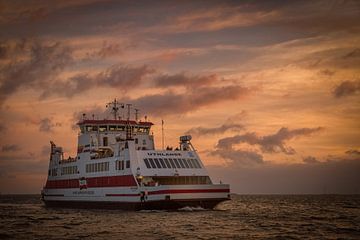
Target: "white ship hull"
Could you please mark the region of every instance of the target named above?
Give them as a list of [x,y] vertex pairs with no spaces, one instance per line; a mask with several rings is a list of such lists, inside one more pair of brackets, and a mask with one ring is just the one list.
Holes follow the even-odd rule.
[[[214,208],[219,203],[230,199],[229,192],[229,185],[225,184],[212,184],[208,185],[178,185],[158,186],[142,188],[134,187],[120,187],[98,188],[90,188],[79,190],[79,188],[61,189],[52,189],[44,190],[43,195],[43,200],[47,206],[56,207],[92,208],[105,208],[130,210],[153,209],[178,209],[186,206],[195,207],[200,207],[210,209]],[[142,196],[141,192],[147,193]]]

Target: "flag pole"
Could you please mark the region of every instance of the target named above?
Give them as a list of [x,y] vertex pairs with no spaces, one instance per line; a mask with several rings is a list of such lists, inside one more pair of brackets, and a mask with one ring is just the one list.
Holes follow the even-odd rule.
[[164,150],[164,122],[162,118],[162,150]]

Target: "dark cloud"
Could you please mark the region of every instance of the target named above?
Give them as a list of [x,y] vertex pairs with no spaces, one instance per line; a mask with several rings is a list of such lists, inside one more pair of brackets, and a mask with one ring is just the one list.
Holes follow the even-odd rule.
[[258,89],[232,85],[234,86],[218,87],[206,87],[194,89],[183,93],[176,93],[172,91],[168,91],[164,93],[151,95],[147,95],[134,99],[124,99],[124,102],[132,102],[134,106],[138,107],[144,111],[152,115],[165,115],[180,114],[195,111],[202,107],[230,100],[238,100],[247,96]]
[[226,132],[227,131],[240,131],[244,129],[244,127],[242,124],[230,123],[225,123],[221,125],[222,126],[211,128],[207,128],[201,127],[193,128],[187,131],[185,134],[189,134],[198,136],[205,135],[209,135],[222,134]]
[[21,150],[20,146],[19,146],[15,144],[12,144],[8,145],[4,145],[1,147],[1,151],[4,152],[16,152]]
[[52,119],[48,118],[44,118],[40,120],[39,125],[39,131],[44,132],[53,132],[55,126],[56,127],[61,126],[61,123],[54,123]]
[[124,90],[140,85],[140,84],[146,75],[150,74],[155,72],[155,70],[146,65],[135,67],[126,65],[122,65],[118,64],[111,67],[100,73],[97,77],[97,83],[100,85],[104,85],[110,87],[117,87]]
[[5,132],[7,129],[5,124],[0,122],[0,134]]
[[100,49],[96,51],[91,52],[86,54],[86,57],[82,60],[89,60],[104,59],[109,57],[116,56],[123,54],[125,50],[129,49],[130,48],[134,48],[136,44],[132,43],[109,43],[106,41],[104,41]]
[[85,73],[78,74],[64,81],[59,80],[51,82],[50,85],[43,89],[43,92],[40,97],[41,99],[49,97],[54,95],[66,97],[70,98],[83,93],[92,89],[99,87],[110,87],[117,88],[121,91],[125,91],[131,88],[137,87],[142,84],[145,77],[155,71],[154,69],[146,65],[138,66],[133,66],[121,64],[117,64],[111,66],[105,70],[99,73],[92,75]]
[[358,48],[354,49],[353,51],[351,51],[343,56],[343,58],[360,58],[360,49]]
[[349,155],[360,156],[360,151],[355,149],[351,149],[345,152],[345,153]]
[[356,93],[360,92],[360,80],[356,80],[358,81],[344,81],[340,83],[340,84],[336,86],[332,93],[333,93],[334,97],[339,98],[347,96],[356,94]]
[[214,182],[220,180],[231,185],[231,191],[235,193],[248,194],[360,194],[360,187],[358,183],[360,182],[360,163],[359,159],[355,160],[343,159],[336,161],[326,161],[313,164],[273,164],[266,162],[260,165],[236,165],[232,164],[227,166],[210,166],[207,168]]
[[311,156],[308,156],[303,158],[303,162],[306,163],[310,164],[319,163],[319,162],[315,157]]
[[51,87],[45,88],[42,93],[40,97],[40,99],[44,99],[54,95],[62,96],[70,98],[87,91],[93,88],[97,85],[95,79],[87,74],[78,74],[72,77],[71,77],[66,81],[57,81],[50,83]]
[[241,150],[236,150],[232,148],[228,149],[225,149],[219,148],[215,150],[210,152],[209,155],[215,156],[219,156],[224,159],[229,160],[231,161],[229,165],[245,165],[260,164],[264,163],[264,160],[262,155],[258,153],[253,151]]
[[244,112],[246,111],[242,111],[242,112],[233,116],[232,116],[225,121],[225,123],[218,127],[209,128],[201,127],[192,128],[185,133],[185,134],[189,134],[197,136],[208,135],[222,134],[226,132],[227,131],[240,131],[245,129],[244,125],[235,122],[243,118],[246,113]]
[[331,77],[331,75],[332,77],[335,73],[336,72],[328,69],[323,69],[325,70],[321,70],[319,73],[323,75]]
[[164,74],[159,76],[155,78],[154,83],[155,81],[155,86],[164,88],[171,87],[184,86],[189,88],[190,87],[198,87],[211,85],[216,82],[218,81],[218,76],[215,74],[200,76],[194,75],[194,76],[187,74],[183,72],[184,73],[180,73],[172,75]]
[[[303,128],[290,130],[283,127],[277,133],[269,135],[264,136],[260,136],[255,133],[246,133],[242,135],[237,135],[232,137],[228,137],[220,139],[217,144],[215,150],[209,152],[209,155],[215,156],[219,156],[225,159],[231,160],[230,165],[245,164],[245,165],[252,164],[260,164],[264,163],[263,156],[259,153],[255,151],[234,148],[234,145],[242,143],[259,146],[260,150],[264,153],[277,153],[281,152],[290,155],[295,153],[294,149],[286,145],[286,141],[301,136],[306,136],[319,131],[323,128],[320,127],[316,128]],[[303,161],[312,161],[308,158]]]
[[242,143],[246,143],[246,144],[259,146],[262,152],[267,153],[277,153],[281,152],[290,155],[295,153],[296,151],[292,148],[286,145],[286,141],[290,140],[294,138],[302,136],[306,136],[319,131],[323,129],[321,127],[315,128],[304,128],[289,130],[288,128],[282,127],[277,133],[269,135],[261,136],[253,132],[251,133],[246,133],[242,135],[238,135],[231,137],[224,138],[219,140],[216,147],[219,149],[232,149],[234,145]]
[[20,88],[44,88],[55,78],[62,72],[64,68],[72,63],[72,53],[71,49],[57,42],[53,43],[46,43],[38,41],[33,41],[24,53],[24,60],[13,59],[4,67],[0,73],[0,104],[9,96],[15,92]]

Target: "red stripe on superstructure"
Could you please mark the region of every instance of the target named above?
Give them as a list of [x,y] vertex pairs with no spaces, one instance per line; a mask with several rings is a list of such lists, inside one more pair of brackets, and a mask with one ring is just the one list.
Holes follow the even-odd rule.
[[[133,186],[137,186],[136,182],[133,176],[134,175],[127,175],[125,176],[114,176],[96,177],[86,178],[87,186],[87,188],[108,187],[115,187],[126,186],[128,187]],[[52,189],[73,188],[79,188],[79,179],[69,179],[65,180],[48,180],[45,186],[46,189]]]
[[[171,194],[177,194],[196,193],[217,193],[224,192],[229,193],[230,191],[230,189],[171,189],[173,190],[170,189],[166,190],[160,190],[156,191],[148,192],[149,195]],[[106,194],[106,196],[140,196],[140,194]]]
[[170,190],[162,190],[154,191],[147,193],[150,195],[167,194],[173,194],[190,193],[211,193],[226,192],[230,193],[230,189],[172,189],[174,190],[168,189]]
[[120,124],[124,125],[126,124],[137,125],[150,126],[154,125],[153,123],[149,122],[137,122],[132,120],[126,121],[128,120],[109,120],[103,119],[105,120],[82,120],[82,121],[78,123],[78,125],[87,124]]

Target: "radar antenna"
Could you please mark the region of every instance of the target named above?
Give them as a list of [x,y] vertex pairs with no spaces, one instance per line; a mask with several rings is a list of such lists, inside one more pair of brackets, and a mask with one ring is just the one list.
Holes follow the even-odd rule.
[[115,101],[110,102],[106,104],[106,108],[111,108],[111,112],[113,115],[115,120],[119,119],[118,118],[119,106],[122,108],[124,108],[124,104],[117,101],[116,97],[114,100]]

